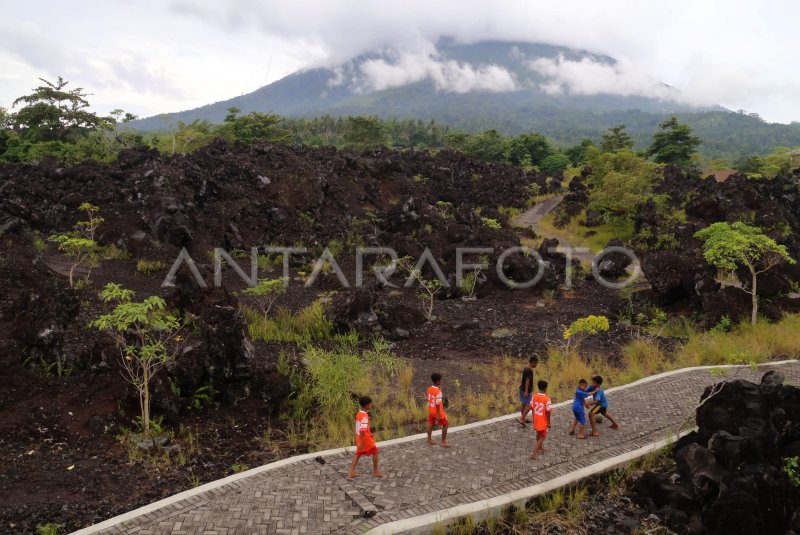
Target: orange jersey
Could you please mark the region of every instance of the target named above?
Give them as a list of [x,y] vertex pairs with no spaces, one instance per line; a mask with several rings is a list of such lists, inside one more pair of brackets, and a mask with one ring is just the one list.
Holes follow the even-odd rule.
[[429,415],[433,415],[444,419],[446,416],[443,405],[443,395],[441,389],[436,386],[429,386],[427,393],[427,404]]
[[534,430],[539,431],[544,431],[548,429],[549,413],[552,411],[551,400],[546,394],[538,393],[533,396],[530,406],[531,405],[533,416]]
[[366,411],[360,410],[356,416],[356,425],[355,429],[356,433],[356,441],[357,451],[367,451],[375,447],[374,439],[370,429],[370,419],[369,415]]

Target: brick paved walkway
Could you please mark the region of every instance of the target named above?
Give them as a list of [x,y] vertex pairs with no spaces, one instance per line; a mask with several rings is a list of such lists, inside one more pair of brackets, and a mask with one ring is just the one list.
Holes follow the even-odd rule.
[[[600,438],[578,440],[565,432],[572,419],[569,403],[557,406],[553,414],[553,427],[546,443],[550,450],[534,462],[528,458],[534,440],[530,428],[522,429],[510,416],[499,421],[468,426],[450,433],[452,448],[428,447],[422,438],[405,439],[382,446],[381,463],[387,477],[379,480],[368,474],[368,463],[361,461],[361,477],[351,481],[345,480],[352,454],[342,450],[326,453],[324,466],[309,458],[279,463],[276,469],[254,469],[255,474],[205,490],[208,486],[197,488],[194,494],[130,519],[112,526],[87,528],[80,533],[183,534],[282,534],[363,533],[388,522],[415,517],[460,505],[484,501],[538,484],[665,439],[685,417],[706,386],[720,380],[706,370],[688,370],[608,391],[611,412],[621,421],[622,429],[614,431],[603,425]],[[800,361],[778,364],[788,383],[800,384]],[[747,368],[731,369],[727,375],[756,380],[773,365],[764,365],[757,371]],[[371,519],[364,518],[364,511],[377,511]]]

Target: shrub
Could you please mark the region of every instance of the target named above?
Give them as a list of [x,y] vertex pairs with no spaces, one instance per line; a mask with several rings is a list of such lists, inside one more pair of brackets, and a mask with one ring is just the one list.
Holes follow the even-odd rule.
[[88,270],[84,281],[88,281],[92,268],[97,266],[99,262],[101,249],[95,239],[95,235],[98,227],[104,220],[98,214],[100,208],[84,201],[77,210],[87,213],[87,220],[77,222],[72,232],[65,234],[58,234],[51,236],[50,240],[57,244],[60,251],[73,261],[69,271],[69,279],[70,287],[74,288],[74,272],[79,267],[86,267]]
[[36,531],[37,535],[59,535],[63,529],[62,525],[54,523],[49,523],[45,524],[36,526]]
[[792,483],[796,487],[800,487],[800,458],[795,456],[784,459],[783,471],[786,473]]
[[502,228],[502,225],[495,219],[484,217],[480,218],[484,224],[485,225],[490,228],[494,230],[498,230]]
[[413,264],[411,257],[403,257],[397,261],[397,268],[408,273],[410,279],[416,280],[420,289],[419,296],[423,303],[424,311],[426,317],[428,321],[434,320],[433,311],[435,300],[435,296],[439,290],[443,287],[443,282],[438,278],[428,279],[424,277],[421,270]]
[[265,320],[268,316],[270,311],[274,303],[280,295],[286,292],[286,287],[287,279],[283,278],[275,279],[259,279],[258,284],[254,287],[245,289],[241,293],[244,295],[252,296],[256,302],[257,306],[263,315]]
[[163,261],[157,260],[152,260],[140,259],[137,261],[136,270],[139,272],[145,274],[151,274],[166,269],[167,265]]
[[609,321],[606,316],[599,316],[592,315],[576,320],[563,332],[563,337],[568,347],[574,344],[576,348],[580,346],[580,344],[586,336],[597,334],[608,331],[610,327]]

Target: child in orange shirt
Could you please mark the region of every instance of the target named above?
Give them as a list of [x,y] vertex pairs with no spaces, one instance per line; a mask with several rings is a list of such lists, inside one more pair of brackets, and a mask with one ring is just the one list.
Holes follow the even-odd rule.
[[371,456],[373,461],[373,476],[382,478],[385,474],[378,469],[379,454],[379,450],[376,446],[370,426],[370,419],[369,412],[372,408],[372,401],[370,397],[365,396],[358,399],[361,409],[356,416],[356,452],[348,476],[350,478],[357,477],[356,466],[361,456]]
[[447,441],[448,420],[443,405],[443,395],[441,389],[442,376],[438,373],[433,373],[431,377],[433,385],[428,388],[427,395],[428,418],[427,435],[428,437],[427,442],[429,446],[433,445],[432,437],[432,433],[435,423],[442,427],[442,437],[441,446],[446,448],[450,447]]
[[533,396],[531,403],[533,418],[534,429],[536,433],[536,443],[534,449],[531,454],[531,459],[536,460],[538,453],[547,451],[543,446],[550,424],[550,418],[552,410],[551,401],[547,394],[548,381],[540,380],[537,384],[539,392]]

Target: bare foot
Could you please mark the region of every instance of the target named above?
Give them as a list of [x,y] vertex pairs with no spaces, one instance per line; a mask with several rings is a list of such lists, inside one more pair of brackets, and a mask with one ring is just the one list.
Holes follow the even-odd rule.
[[530,456],[532,460],[536,460],[537,459],[537,455],[536,453],[532,453]]
[[517,421],[522,427],[526,427],[527,423],[525,421],[518,418]]
[[433,446],[434,444],[434,442],[433,441],[429,439],[427,442],[428,447],[429,446]]
[[586,439],[586,436],[582,434],[580,434],[576,437],[579,439]]
[[600,435],[599,433],[595,432],[588,435],[591,437],[599,437]]
[[385,476],[384,472],[380,471],[374,471],[373,474],[376,477],[381,478]]
[[548,452],[548,449],[543,447],[540,447],[538,451],[542,453],[546,452],[547,450]]
[[620,426],[616,424],[613,424],[609,426],[611,429],[619,429]]
[[441,443],[441,447],[446,448],[452,447],[450,445],[450,444],[443,442]]
[[358,475],[356,472],[352,471],[351,470],[348,474],[348,478],[350,478],[350,479],[358,477]]

